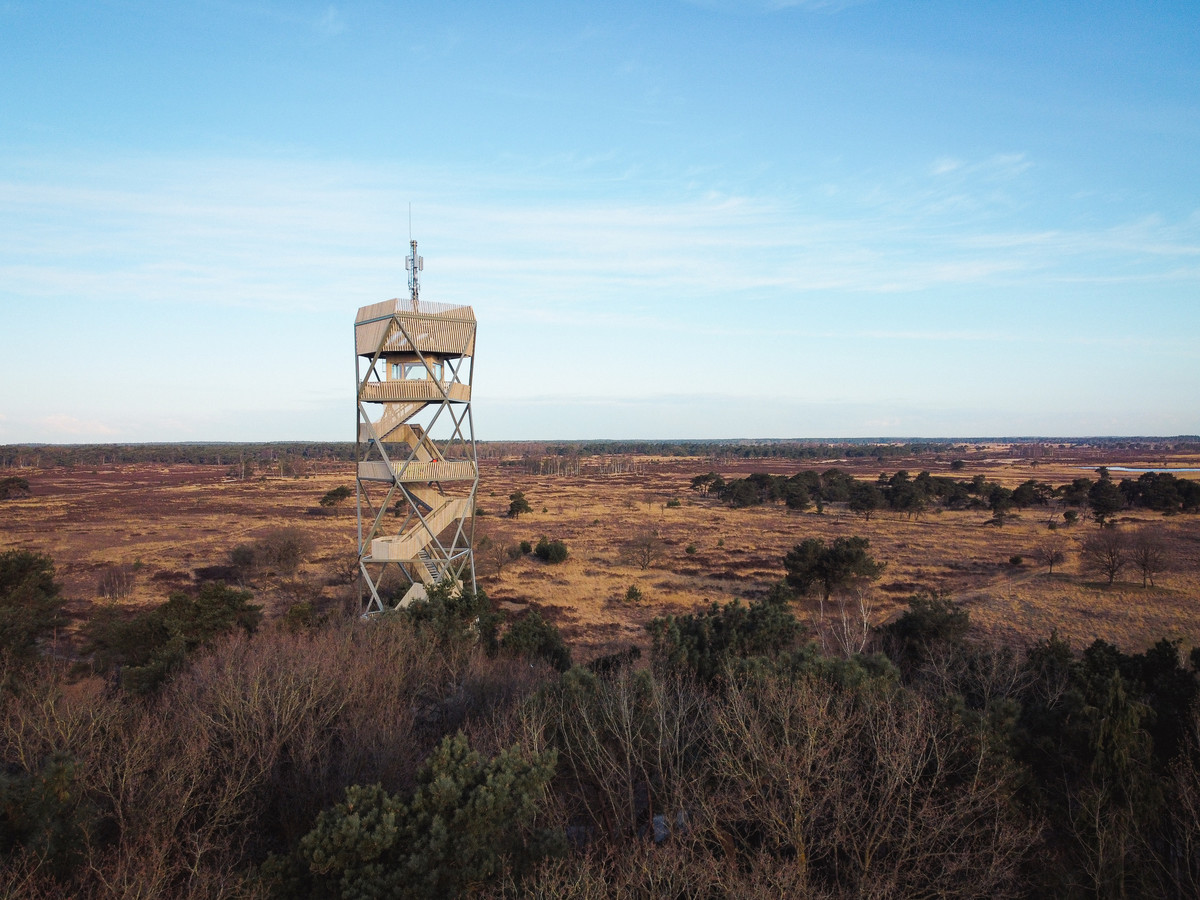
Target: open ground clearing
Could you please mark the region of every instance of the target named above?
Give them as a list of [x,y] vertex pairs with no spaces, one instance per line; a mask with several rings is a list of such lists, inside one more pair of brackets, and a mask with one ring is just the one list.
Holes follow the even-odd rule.
[[[1200,641],[1200,517],[1135,510],[1121,518],[1120,529],[1153,522],[1164,527],[1175,569],[1146,589],[1128,573],[1111,587],[1081,573],[1077,545],[1094,523],[1059,530],[1067,545],[1067,562],[1051,576],[1033,562],[1033,548],[1061,509],[1024,510],[997,529],[986,510],[932,511],[916,519],[881,511],[868,522],[838,505],[797,513],[778,505],[733,509],[689,489],[692,477],[715,469],[729,479],[757,471],[783,474],[836,467],[870,480],[899,469],[968,479],[977,474],[1010,487],[1030,478],[1059,484],[1088,473],[1083,468],[1098,465],[1196,467],[1197,457],[1144,458],[1105,451],[1103,458],[1079,449],[1030,459],[1026,448],[999,445],[976,448],[959,471],[950,471],[950,457],[821,461],[655,457],[589,458],[580,475],[534,475],[520,460],[483,460],[476,532],[503,546],[544,536],[565,541],[571,557],[555,566],[526,555],[498,571],[486,553],[477,562],[481,584],[493,601],[512,612],[531,606],[559,625],[580,660],[645,640],[644,625],[655,616],[762,594],[783,576],[782,556],[805,537],[865,536],[887,570],[861,595],[875,624],[896,615],[915,591],[942,591],[966,604],[976,625],[1002,640],[1035,640],[1055,628],[1078,647],[1099,636],[1134,651],[1164,636],[1182,640],[1185,650]],[[298,527],[311,538],[314,549],[294,576],[261,576],[252,585],[270,616],[310,598],[329,608],[354,609],[357,597],[343,575],[353,564],[355,523],[353,500],[330,513],[316,503],[332,487],[354,484],[351,465],[331,464],[304,477],[230,479],[222,466],[142,465],[19,470],[32,486],[32,496],[0,503],[0,546],[40,551],[53,556],[76,622],[98,601],[98,578],[110,565],[136,566],[135,582],[125,604],[159,603],[172,590],[191,584],[196,568],[225,564],[231,549],[285,527]],[[630,540],[656,531],[651,563],[645,569],[627,553]],[[523,490],[534,511],[515,519],[506,518],[509,493]],[[804,599],[801,616],[816,622],[819,604]],[[625,600],[631,585],[642,593],[636,603]],[[859,595],[849,603],[857,616]],[[826,616],[841,612],[834,602]]]

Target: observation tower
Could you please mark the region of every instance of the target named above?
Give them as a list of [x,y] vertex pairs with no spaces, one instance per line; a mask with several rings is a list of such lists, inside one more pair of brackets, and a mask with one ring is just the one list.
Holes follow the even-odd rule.
[[426,587],[450,581],[456,588],[474,588],[473,517],[479,478],[470,402],[476,325],[472,307],[425,302],[419,298],[423,262],[414,239],[407,262],[410,296],[360,307],[354,324],[357,395],[357,516],[360,596],[365,614],[381,612],[426,596]]

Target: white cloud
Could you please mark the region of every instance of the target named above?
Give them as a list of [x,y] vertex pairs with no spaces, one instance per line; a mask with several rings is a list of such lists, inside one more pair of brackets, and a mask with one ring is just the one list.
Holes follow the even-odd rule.
[[56,414],[43,417],[37,421],[37,425],[54,438],[83,438],[110,437],[119,434],[119,430],[103,422],[95,420],[86,420],[63,414]]
[[964,163],[960,160],[948,157],[941,157],[934,162],[931,168],[931,174],[936,175],[941,175],[961,169]]
[[336,36],[346,31],[346,24],[339,10],[331,4],[317,20],[314,25],[314,29],[318,35],[328,38]]

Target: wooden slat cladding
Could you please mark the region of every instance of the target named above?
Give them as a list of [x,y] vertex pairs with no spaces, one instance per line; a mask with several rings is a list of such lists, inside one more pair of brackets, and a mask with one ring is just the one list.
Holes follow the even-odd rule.
[[[367,402],[406,401],[421,401],[438,402],[444,399],[443,394],[438,382],[427,380],[396,380],[398,381],[368,382],[360,386],[360,399]],[[456,382],[442,383],[450,400],[465,402],[470,401],[471,389],[469,385]]]
[[403,534],[394,537],[378,538],[371,541],[371,554],[367,562],[411,562],[416,560],[418,552],[423,549],[444,530],[456,521],[471,514],[471,501],[467,499],[451,499],[425,517],[425,523],[419,523]]
[[476,321],[471,307],[418,302],[415,310],[411,301],[394,299],[359,308],[355,329],[356,351],[359,355],[371,356],[381,349],[385,352],[411,352],[434,353],[446,356],[473,355]]
[[[468,460],[456,460],[452,461],[426,462],[413,461],[404,466],[401,462],[395,463],[395,479],[400,482],[426,483],[433,482],[470,481],[476,477],[476,465]],[[391,482],[393,478],[393,471],[382,461],[359,462],[359,477],[365,480]]]

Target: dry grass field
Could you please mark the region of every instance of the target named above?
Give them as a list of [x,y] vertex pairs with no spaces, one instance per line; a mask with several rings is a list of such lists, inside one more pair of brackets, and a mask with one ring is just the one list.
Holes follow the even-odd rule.
[[[997,529],[986,511],[931,511],[915,519],[882,510],[867,522],[837,505],[796,514],[779,505],[734,509],[690,490],[691,477],[715,469],[728,479],[758,471],[789,475],[802,469],[840,468],[865,479],[902,469],[968,479],[977,474],[1010,487],[1032,478],[1060,485],[1101,464],[1135,467],[1200,465],[1196,457],[1151,458],[1076,450],[1030,459],[1018,447],[976,447],[960,471],[950,472],[950,458],[822,461],[631,457],[588,460],[581,476],[528,475],[522,466],[487,460],[482,465],[477,531],[501,546],[544,536],[566,542],[571,556],[556,566],[525,555],[498,571],[490,553],[477,560],[481,585],[499,606],[513,612],[531,606],[559,625],[580,661],[645,639],[643,626],[658,614],[693,611],[708,602],[757,597],[783,576],[784,553],[806,537],[865,536],[887,571],[860,596],[875,624],[898,614],[914,591],[940,591],[966,604],[977,626],[1000,639],[1021,641],[1046,636],[1053,627],[1079,647],[1099,636],[1135,651],[1164,636],[1181,639],[1186,649],[1200,643],[1200,517],[1136,511],[1122,518],[1121,529],[1153,521],[1165,529],[1175,567],[1146,589],[1128,572],[1111,587],[1081,572],[1077,545],[1094,523],[1059,529],[1068,549],[1066,563],[1051,576],[1033,561],[1032,550],[1060,509],[1025,510]],[[137,571],[127,604],[160,603],[170,591],[191,583],[196,568],[225,564],[231,549],[285,527],[298,527],[311,538],[314,550],[294,576],[264,576],[252,584],[269,615],[279,615],[299,599],[315,599],[329,607],[353,609],[357,595],[339,576],[353,562],[355,523],[352,500],[330,515],[316,515],[318,499],[330,488],[354,484],[350,465],[296,478],[229,479],[221,466],[129,466],[19,471],[32,485],[31,497],[0,502],[0,547],[36,550],[52,555],[77,622],[98,602],[98,579],[110,565],[132,566]],[[523,490],[534,511],[513,520],[504,516],[511,491]],[[656,534],[647,568],[628,550],[650,532]],[[818,624],[816,601],[805,601],[800,614]],[[639,601],[625,600],[631,585],[641,591]]]

